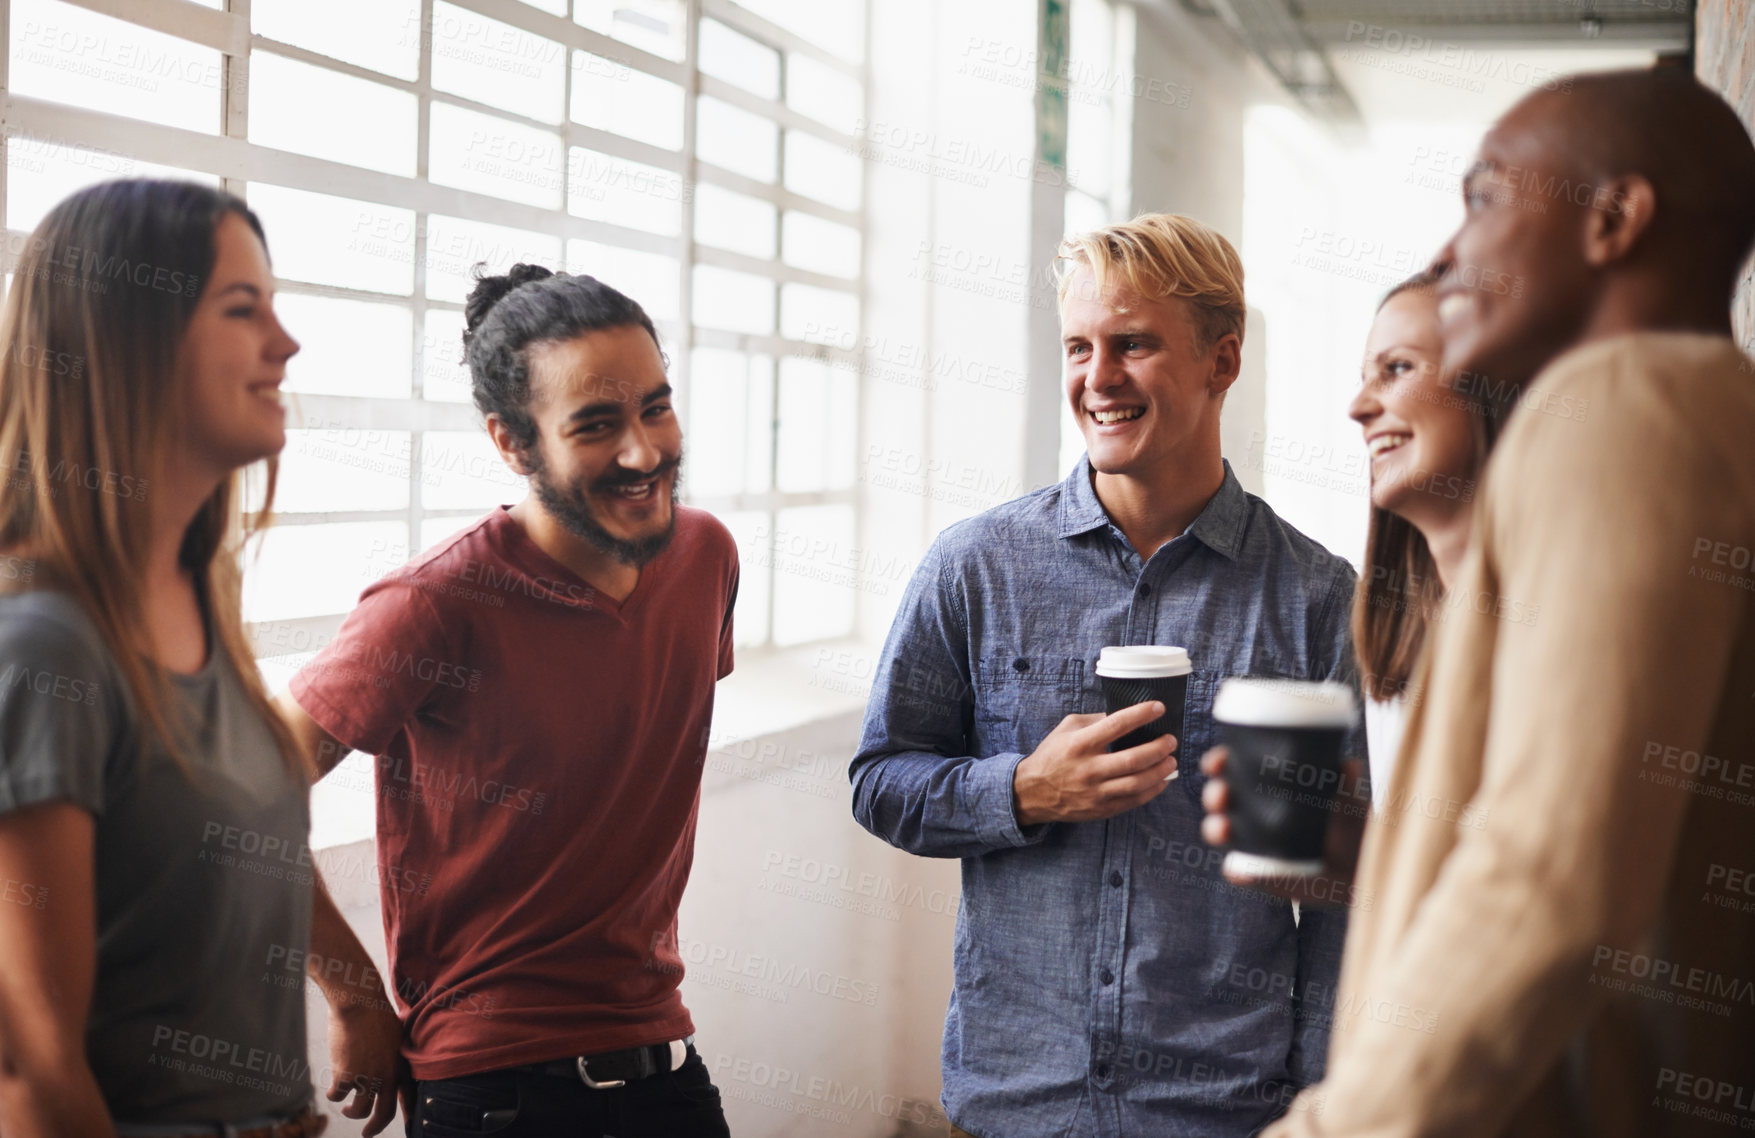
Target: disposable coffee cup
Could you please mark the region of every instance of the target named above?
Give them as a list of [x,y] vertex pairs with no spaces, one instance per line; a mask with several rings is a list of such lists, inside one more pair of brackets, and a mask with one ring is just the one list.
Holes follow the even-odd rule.
[[[1096,667],[1107,711],[1113,713],[1140,703],[1156,700],[1164,704],[1165,712],[1159,718],[1111,743],[1108,750],[1115,752],[1149,742],[1167,734],[1182,738],[1186,692],[1191,663],[1187,651],[1179,647],[1151,646],[1111,646],[1102,648]],[[1177,778],[1177,772],[1173,771],[1169,779]]]
[[1357,709],[1352,688],[1340,683],[1245,677],[1224,679],[1215,698],[1213,714],[1221,742],[1229,749],[1224,775],[1229,790],[1231,846],[1224,869],[1245,876],[1310,876],[1323,871],[1326,832],[1341,779],[1341,753],[1345,735],[1356,721]]

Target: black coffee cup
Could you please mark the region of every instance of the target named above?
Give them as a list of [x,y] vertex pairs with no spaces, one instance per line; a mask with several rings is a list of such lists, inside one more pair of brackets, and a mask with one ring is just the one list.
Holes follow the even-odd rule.
[[1229,750],[1224,773],[1230,800],[1228,815],[1232,838],[1225,869],[1246,876],[1309,876],[1323,870],[1325,841],[1334,798],[1341,782],[1341,753],[1345,735],[1357,720],[1356,702],[1351,688],[1341,683],[1246,677],[1226,678],[1215,697],[1213,715],[1221,741]]
[[1187,651],[1179,647],[1139,645],[1102,647],[1096,668],[1107,711],[1113,713],[1140,703],[1157,700],[1167,709],[1159,718],[1111,743],[1108,750],[1115,752],[1149,742],[1167,734],[1182,738],[1186,692],[1191,663]]

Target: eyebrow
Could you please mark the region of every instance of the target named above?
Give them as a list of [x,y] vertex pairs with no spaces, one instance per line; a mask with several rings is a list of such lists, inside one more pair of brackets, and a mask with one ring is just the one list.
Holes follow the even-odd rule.
[[1069,334],[1062,337],[1063,344],[1090,339],[1130,339],[1158,341],[1162,336],[1145,326],[1135,326],[1118,330],[1098,333],[1095,337],[1078,334]]
[[255,285],[248,282],[239,281],[229,284],[213,295],[219,297],[234,291],[245,291],[253,298],[260,299],[262,292]]
[[[602,415],[618,413],[627,401],[611,400],[602,400],[582,406],[569,415],[568,422],[577,421]],[[665,383],[645,395],[641,400],[642,408],[669,397],[673,394],[672,384]]]
[[1474,182],[1478,176],[1489,173],[1494,167],[1494,163],[1486,159],[1478,159],[1465,174],[1461,182],[1461,190],[1466,198],[1470,193]]

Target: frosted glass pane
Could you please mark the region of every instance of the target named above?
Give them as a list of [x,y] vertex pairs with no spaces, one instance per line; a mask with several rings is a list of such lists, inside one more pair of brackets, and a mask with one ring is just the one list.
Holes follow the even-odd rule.
[[[418,78],[420,0],[252,0],[250,19],[254,33],[409,81]],[[257,111],[252,100],[251,115]],[[209,6],[221,7],[219,0]]]
[[628,68],[615,69],[582,57],[585,53],[575,53],[571,117],[576,122],[670,150],[680,150],[683,138],[683,89],[677,84]]
[[416,95],[324,68],[258,51],[251,54],[248,136],[252,143],[412,178],[416,168],[418,101]]
[[708,265],[695,265],[694,270],[694,322],[701,326],[755,334],[767,334],[774,330],[774,282],[766,278]]
[[568,242],[567,253],[568,271],[592,276],[634,299],[654,321],[672,321],[680,318],[680,273],[677,260],[667,256],[575,239]]
[[786,99],[788,107],[834,128],[852,134],[863,116],[862,89],[858,81],[810,56],[795,51],[787,57],[788,73]]
[[783,259],[785,263],[796,267],[849,279],[857,278],[859,270],[861,241],[859,230],[798,211],[788,211],[785,216],[783,234]]
[[281,291],[273,303],[281,322],[303,347],[288,363],[285,389],[291,392],[391,398],[407,398],[412,378],[412,313],[406,306],[304,295]]
[[567,15],[567,0],[518,0],[522,3],[552,15],[563,16]]
[[428,298],[462,304],[474,285],[473,266],[483,262],[485,275],[502,274],[515,263],[535,263],[553,269],[560,268],[562,243],[559,237],[485,223],[469,221],[437,214],[429,216],[427,237],[426,288]]
[[516,503],[526,493],[526,480],[507,467],[484,430],[463,432],[429,431],[422,434],[422,506],[433,509],[475,508],[485,510],[495,505]]
[[777,220],[777,209],[770,203],[730,191],[709,183],[701,183],[696,187],[695,210],[695,237],[698,242],[765,259],[775,256]]
[[8,92],[215,135],[221,127],[222,89],[226,80],[220,51],[55,0],[11,0]]
[[862,0],[738,0],[741,6],[850,62],[858,62],[863,54],[865,6]]
[[429,308],[426,314],[422,344],[422,361],[421,368],[423,397],[430,400],[467,403],[472,401],[470,373],[461,362],[463,350],[461,336],[466,323],[462,311]]
[[803,132],[786,131],[786,165],[785,186],[789,190],[842,209],[855,210],[860,205],[862,171],[859,158],[854,152]]
[[773,636],[774,644],[783,646],[850,634],[852,627],[856,594],[860,581],[860,551],[855,543],[853,509],[849,506],[792,507],[775,513],[773,565],[777,580]]
[[[246,558],[243,597],[244,620],[256,622],[351,612],[363,587],[406,560],[406,526],[399,522],[349,522],[272,528],[261,537],[260,557]],[[403,551],[400,560],[386,560],[397,550]]]
[[777,171],[778,141],[779,128],[773,121],[708,96],[701,96],[697,103],[697,130],[696,153],[701,160],[764,182],[774,182]]
[[702,18],[699,31],[699,50],[700,68],[703,73],[725,80],[764,98],[778,99],[780,92],[780,55],[778,51],[745,36],[712,19]]
[[785,284],[781,291],[781,334],[790,339],[807,340],[818,343],[833,342],[825,330],[858,328],[859,304],[856,294],[823,289],[801,284]]
[[71,193],[93,184],[119,178],[150,177],[195,181],[218,188],[221,180],[218,176],[145,162],[110,151],[70,146],[62,141],[9,133],[6,139],[6,226],[29,233],[51,209]]
[[739,592],[734,607],[734,645],[740,647],[766,643],[772,575],[770,549],[773,527],[767,513],[748,511],[733,511],[717,515],[720,521],[727,527],[737,544],[740,566]]
[[681,177],[674,172],[580,148],[572,149],[569,164],[569,213],[669,237],[680,233],[681,209],[686,193]]
[[686,9],[681,0],[576,0],[574,18],[578,24],[666,59],[681,61],[685,55]]
[[777,488],[783,492],[809,492],[845,489],[854,484],[857,441],[857,383],[854,374],[845,368],[831,368],[820,361],[787,357],[780,362],[779,434],[777,458]]
[[566,80],[567,52],[562,44],[440,0],[433,7],[432,50],[432,85],[437,89],[544,122],[561,123]]
[[441,517],[424,519],[420,527],[420,545],[419,552],[425,552],[476,524],[478,517]]
[[263,223],[277,276],[285,279],[405,295],[413,293],[414,211],[356,200],[254,182],[247,187],[247,199]]
[[1067,166],[1069,179],[1081,189],[1098,196],[1105,196],[1110,189],[1111,151],[1110,141],[1111,113],[1106,100],[1069,99],[1068,108]]
[[742,492],[743,476],[748,440],[748,364],[744,354],[715,349],[698,349],[693,353],[688,396],[685,405],[688,425],[685,436],[688,463],[687,484],[692,495],[714,497]]
[[429,179],[436,184],[473,191],[544,208],[558,209],[562,204],[564,147],[560,135],[435,100],[430,111]]
[[338,429],[289,429],[282,456],[275,508],[287,514],[344,510],[406,509],[409,499],[410,469],[410,432],[404,431]]

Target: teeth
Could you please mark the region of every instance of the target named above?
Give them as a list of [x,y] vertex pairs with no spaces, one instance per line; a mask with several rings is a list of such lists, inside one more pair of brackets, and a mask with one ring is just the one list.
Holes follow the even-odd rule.
[[1454,294],[1443,298],[1438,307],[1438,314],[1441,322],[1461,315],[1468,306],[1468,297],[1458,294]]
[[1099,411],[1093,412],[1093,417],[1101,424],[1108,424],[1132,420],[1143,415],[1143,408],[1133,408],[1119,411]]
[[1412,438],[1410,434],[1386,434],[1374,438],[1369,445],[1371,457],[1376,457],[1407,442]]
[[640,484],[618,488],[615,492],[624,497],[635,499],[643,498],[649,495],[655,486],[655,481],[649,481]]

